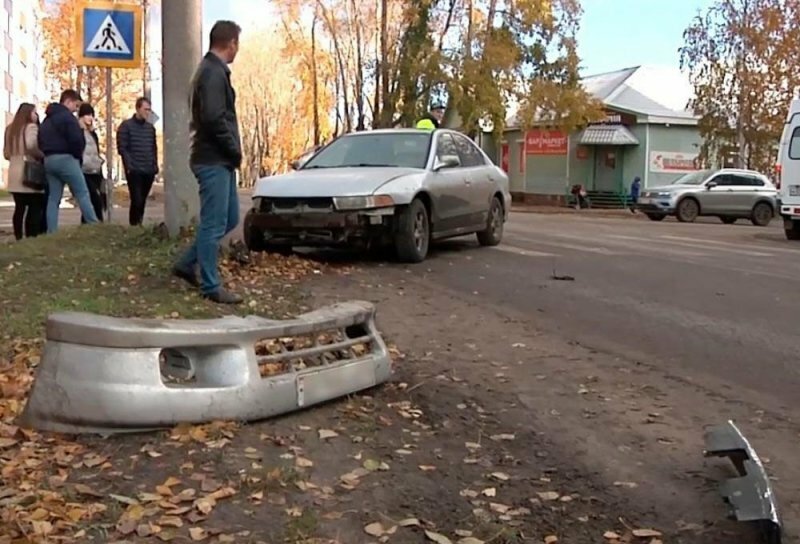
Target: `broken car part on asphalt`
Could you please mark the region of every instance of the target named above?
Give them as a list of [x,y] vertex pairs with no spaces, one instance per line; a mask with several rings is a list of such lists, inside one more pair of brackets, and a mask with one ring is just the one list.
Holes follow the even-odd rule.
[[715,426],[706,433],[705,440],[706,446],[705,457],[726,457],[730,459],[740,476],[724,481],[720,486],[720,493],[731,506],[734,517],[739,521],[754,521],[759,523],[767,544],[780,544],[782,528],[774,493],[762,462],[751,445],[731,420],[726,424]]
[[349,302],[319,309],[290,320],[271,320],[256,316],[232,316],[211,320],[169,320],[116,318],[83,313],[57,313],[48,318],[45,348],[34,385],[20,423],[36,429],[71,433],[94,432],[102,434],[160,428],[183,422],[202,423],[217,420],[256,420],[289,412],[362,390],[389,380],[392,371],[390,355],[375,325],[375,306],[365,302]]

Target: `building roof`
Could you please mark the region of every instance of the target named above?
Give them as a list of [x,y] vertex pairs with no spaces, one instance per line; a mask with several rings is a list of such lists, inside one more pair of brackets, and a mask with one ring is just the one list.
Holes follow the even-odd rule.
[[[688,109],[689,103],[693,95],[693,89],[686,76],[677,68],[654,66],[635,66],[615,71],[588,76],[582,79],[582,83],[589,94],[604,104],[607,108],[643,117],[642,121],[650,123],[668,123],[696,125],[699,118]],[[516,111],[507,121],[507,126],[512,127],[517,125]]]
[[695,123],[697,118],[688,108],[693,94],[693,90],[686,76],[676,68],[653,66],[637,66],[613,72],[585,77],[582,81],[587,91],[610,108],[652,118],[671,118]]

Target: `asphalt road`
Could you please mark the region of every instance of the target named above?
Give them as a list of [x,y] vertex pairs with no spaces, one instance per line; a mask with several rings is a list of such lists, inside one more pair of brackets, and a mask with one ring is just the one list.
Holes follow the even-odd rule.
[[[797,393],[800,389],[798,354],[800,302],[800,244],[785,241],[778,221],[763,229],[744,222],[731,226],[713,223],[688,225],[670,221],[661,223],[639,220],[580,218],[570,215],[515,214],[507,227],[503,244],[496,248],[472,251],[461,247],[472,242],[446,243],[430,262],[432,280],[465,292],[477,292],[501,305],[530,314],[540,327],[587,344],[655,361],[687,376],[714,378],[790,413],[797,413]],[[574,277],[576,281],[553,281],[552,275]]]

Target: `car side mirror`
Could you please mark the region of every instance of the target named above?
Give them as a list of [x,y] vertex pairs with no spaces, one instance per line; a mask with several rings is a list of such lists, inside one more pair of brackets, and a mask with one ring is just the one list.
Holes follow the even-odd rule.
[[293,160],[290,164],[291,169],[294,170],[299,170],[302,165],[302,164],[299,160],[295,159],[297,160]]
[[460,158],[456,155],[445,155],[442,157],[436,159],[434,166],[434,171],[437,171],[448,168],[453,168],[461,166]]
[[718,186],[718,183],[715,181],[711,181],[706,184],[706,189],[709,190],[713,189],[713,188]]

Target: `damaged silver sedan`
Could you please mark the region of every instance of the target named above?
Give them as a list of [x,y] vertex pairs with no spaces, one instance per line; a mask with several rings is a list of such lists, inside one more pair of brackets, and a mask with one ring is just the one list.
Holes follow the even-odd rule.
[[244,219],[244,239],[249,249],[255,251],[280,251],[296,246],[351,246],[360,247],[393,246],[401,261],[420,262],[426,258],[431,241],[476,233],[480,245],[491,246],[500,244],[511,203],[507,177],[474,142],[459,132],[443,129],[432,132],[413,129],[387,129],[344,135],[319,150],[293,173],[259,179],[253,194],[253,206]]

